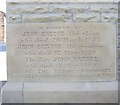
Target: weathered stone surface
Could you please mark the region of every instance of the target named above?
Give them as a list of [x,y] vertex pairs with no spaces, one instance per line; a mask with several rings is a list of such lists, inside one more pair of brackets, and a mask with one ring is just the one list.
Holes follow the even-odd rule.
[[107,13],[103,13],[101,16],[101,21],[106,22],[104,21],[109,22],[117,22],[118,20],[118,14],[113,13],[109,14]]
[[21,23],[22,19],[22,15],[7,15],[7,23]]
[[96,22],[100,21],[100,14],[94,13],[82,13],[84,14],[80,13],[82,14],[77,14],[73,15],[73,21],[78,22],[86,22],[95,21],[93,22],[97,21]]
[[23,16],[22,22],[25,23],[36,23],[39,22],[37,23],[42,22],[67,22],[71,21],[71,14],[44,14],[36,15],[38,14],[34,15],[23,15],[22,18]]
[[[19,15],[17,14],[24,15],[28,15],[32,17],[36,17],[35,16],[32,15],[36,15],[36,16],[39,14],[39,15],[43,14],[44,15],[43,16],[39,16],[37,17],[41,17],[42,19],[35,19],[35,24],[38,21],[43,22],[49,20],[46,17],[55,18],[55,17],[59,14],[65,13],[66,14],[71,14],[71,16],[69,16],[68,20],[68,22],[70,18],[74,20],[70,20],[72,21],[76,21],[89,22],[98,21],[98,23],[101,19],[101,21],[110,22],[116,22],[118,19],[118,7],[117,3],[113,3],[107,2],[109,3],[105,3],[106,1],[102,2],[104,3],[100,2],[86,3],[86,1],[82,2],[78,2],[77,4],[76,0],[74,3],[70,2],[46,2],[48,1],[42,2],[41,0],[39,1],[35,0],[37,1],[33,3],[30,1],[28,3],[24,2],[11,2],[7,3],[7,10],[9,14],[6,14],[8,15],[8,18],[10,13],[12,15]],[[54,15],[53,15],[53,17],[50,15],[56,13],[56,16]],[[63,18],[62,14],[59,18]],[[27,19],[27,21],[31,23],[31,21]],[[45,20],[44,21],[43,17],[44,16],[45,18]],[[101,14],[101,18],[100,20],[100,16]],[[47,15],[45,16],[44,13],[45,14]],[[25,17],[23,20],[25,19],[26,21]],[[15,22],[16,24],[16,19]],[[50,16],[48,16],[49,14]],[[63,19],[62,21],[64,21]],[[73,17],[74,16],[76,17]]]
[[56,3],[56,5],[54,4],[50,5],[50,12],[55,13],[75,13],[73,14],[77,13],[81,13],[85,12],[83,13],[89,12],[90,8],[89,4],[83,4],[77,3],[79,4],[61,4],[57,5]]
[[7,0],[7,2],[113,2],[115,0],[48,0],[50,1],[46,0]]
[[[33,41],[37,34],[33,29],[36,27],[31,24],[28,25],[33,27],[28,30],[25,24],[30,23],[35,23],[42,24],[40,23],[58,22],[94,22],[96,21],[100,23],[102,22],[106,24],[109,22],[111,23],[116,22],[117,16],[117,9],[116,4],[112,3],[118,0],[7,0],[7,20],[8,24],[12,23],[16,28],[13,29],[14,33],[10,31],[7,36],[12,38],[9,46],[17,45],[18,44],[22,46],[16,46],[15,49],[8,47],[8,51],[11,50],[9,54],[14,55],[9,57],[10,59],[8,60],[13,68],[10,76],[13,76],[15,82],[17,77],[22,80],[26,79],[26,81],[34,82],[36,81],[31,81],[36,77],[42,77],[37,74],[44,74],[42,80],[46,79],[45,72],[51,65],[45,65],[40,62],[36,61],[33,59],[36,51],[39,52],[40,50],[32,50],[28,49],[24,52],[27,47],[31,42],[30,38]],[[2,99],[4,103],[42,103],[40,102],[47,103],[68,103],[72,102],[77,103],[118,103],[118,82],[110,82],[111,78],[110,77],[109,82],[100,82],[74,83],[20,83],[22,84],[16,83],[8,83],[3,89],[2,93],[3,99]],[[42,33],[37,35],[41,36],[34,43],[38,44],[42,42],[45,37],[48,43],[47,45],[47,49],[52,46],[48,46],[51,43],[59,43],[61,37],[66,38],[63,40],[69,40],[69,38],[75,38],[75,32],[71,37],[67,38],[67,36],[65,37],[60,34],[56,34],[56,37],[52,36],[52,35],[41,37]],[[104,51],[100,50],[103,54],[102,58],[102,62],[106,65],[106,58],[109,64],[113,65],[116,61],[116,58],[114,59],[115,61],[111,62],[112,61],[111,57],[115,54],[116,48],[109,48],[105,46]],[[102,43],[104,46],[105,42],[109,42],[108,45],[111,46],[117,44],[109,39],[114,39],[116,34],[112,33],[116,30],[108,29],[108,36],[103,35],[102,42],[105,38],[106,40]],[[65,62],[61,61],[61,65],[65,63],[61,68],[60,71],[67,71],[65,75],[78,74],[75,70],[79,68],[77,65],[73,71],[68,71],[73,68],[74,61],[69,65],[70,69],[66,70],[66,64]],[[112,76],[114,75],[114,79],[113,77],[111,81],[116,80],[116,65],[114,65]],[[28,57],[28,62],[27,63],[22,60],[20,63],[18,58],[23,59],[21,58]],[[40,54],[44,54],[43,57],[52,52],[46,52],[42,53],[43,49],[39,54],[37,52],[36,56]],[[52,57],[57,56],[62,52],[59,51],[54,52],[56,53],[52,53]],[[15,23],[26,23],[21,27],[16,27]],[[65,48],[66,53],[65,58],[72,52]],[[96,29],[97,26],[92,29],[103,32],[100,27]],[[84,51],[84,54],[89,53],[95,54],[90,50],[88,51]],[[76,48],[75,51],[77,51],[80,49],[80,51],[86,50],[86,49]],[[71,80],[64,80],[68,82],[74,81],[70,75]],[[29,37],[29,32],[33,32],[33,36]],[[106,79],[107,70],[103,73]],[[44,28],[44,32],[48,32],[49,29]],[[47,62],[47,58],[44,64],[49,64],[52,62]],[[62,44],[67,45],[66,41],[62,41]],[[120,57],[120,49],[118,49],[119,59]],[[101,68],[102,63],[98,61],[98,63]],[[23,64],[23,63],[27,66],[19,66],[19,64]],[[18,47],[22,47],[22,49],[18,51]],[[96,53],[99,54],[99,51],[95,49]],[[81,55],[82,52],[79,54],[75,54],[76,56]],[[51,69],[49,73],[54,74]],[[54,41],[49,40],[47,39],[52,39],[53,37]],[[91,73],[92,74],[96,74],[96,71]],[[65,77],[62,73],[62,79]],[[79,82],[80,79],[75,80],[75,81]],[[88,29],[88,27],[85,27],[84,30]],[[106,28],[102,27],[105,32]],[[62,50],[64,50],[64,46],[62,46]],[[106,80],[102,76],[101,79]],[[44,67],[44,70],[39,69]],[[97,75],[96,78],[97,78],[101,75]],[[73,30],[70,28],[69,32]],[[21,33],[21,31],[25,32],[27,33]],[[86,40],[83,42],[90,42]],[[93,3],[87,3],[91,1]],[[78,28],[74,28],[75,31]],[[77,30],[81,30],[81,27]],[[98,39],[96,38],[98,45]],[[89,72],[84,74],[90,74]],[[87,75],[86,78],[90,78]],[[38,68],[36,67],[41,64]],[[39,29],[43,27],[38,27]],[[23,36],[27,34],[28,36]],[[25,52],[27,54],[24,56]],[[82,66],[81,64],[79,70]],[[96,81],[98,79],[93,79]],[[54,27],[57,24],[55,23]],[[17,66],[13,66],[17,64]],[[95,43],[92,44],[95,45]],[[22,69],[19,68],[22,67]]]
[[91,4],[90,8],[91,6],[91,10],[89,11],[96,13],[118,13],[118,4],[116,3],[94,3],[96,4]]
[[26,4],[20,3],[16,4],[15,3],[13,7],[13,4],[8,4],[9,6],[7,8],[7,12],[10,14],[35,14],[44,13],[48,13],[49,11],[49,9],[48,5],[44,4],[46,5],[37,3],[36,4],[32,4],[24,3]]
[[91,81],[116,80],[116,31],[115,27],[116,28],[114,24],[100,23],[65,23],[61,22],[63,23],[57,22],[59,23],[54,23],[36,24],[9,24],[7,27],[7,34],[11,33],[10,37],[8,34],[7,39],[9,47],[8,52],[8,81],[13,81],[36,82],[72,82]]

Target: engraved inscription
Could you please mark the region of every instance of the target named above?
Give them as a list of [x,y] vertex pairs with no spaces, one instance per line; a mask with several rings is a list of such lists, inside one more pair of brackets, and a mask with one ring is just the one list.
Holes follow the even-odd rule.
[[7,39],[8,43],[8,80],[11,81],[22,81],[33,82],[31,81],[38,82],[73,82],[90,81],[115,80],[116,78],[116,39],[115,26],[111,24],[95,23],[84,23],[80,24],[74,23],[48,23],[44,24],[12,24],[8,25]]

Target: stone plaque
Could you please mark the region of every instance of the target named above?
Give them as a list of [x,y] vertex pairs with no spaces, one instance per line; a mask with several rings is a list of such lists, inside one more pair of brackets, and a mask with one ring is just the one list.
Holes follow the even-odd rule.
[[8,69],[8,81],[12,81],[35,82],[73,82],[94,81],[110,81],[116,79],[116,29],[114,24],[106,23],[47,23],[43,24],[42,22],[38,24],[9,24],[7,27],[7,43]]

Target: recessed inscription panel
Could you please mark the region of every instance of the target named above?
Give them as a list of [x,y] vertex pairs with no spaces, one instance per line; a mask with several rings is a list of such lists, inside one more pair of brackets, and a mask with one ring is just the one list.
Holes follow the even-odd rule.
[[11,81],[15,81],[36,82],[71,82],[92,81],[115,80],[116,78],[116,33],[115,26],[111,24],[95,23],[84,23],[80,24],[76,23],[47,23],[43,24],[39,23],[41,24],[9,24],[7,27],[8,33],[7,31],[7,36],[8,54],[7,52],[8,60],[8,80]]

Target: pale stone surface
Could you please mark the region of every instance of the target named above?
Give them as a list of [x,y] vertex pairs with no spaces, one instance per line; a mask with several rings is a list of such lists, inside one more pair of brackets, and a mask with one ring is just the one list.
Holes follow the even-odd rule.
[[90,8],[90,5],[88,4],[80,3],[82,4],[78,3],[79,4],[74,3],[76,4],[52,4],[48,7],[50,8],[49,12],[56,13],[74,13],[72,14],[79,13],[84,13],[89,12]]
[[[106,3],[106,1],[102,3],[103,2],[88,2],[90,3],[84,2],[77,2],[75,1],[74,3],[70,2],[50,2],[48,1],[44,2],[40,2],[34,1],[34,3],[32,2],[27,2],[29,3],[23,2],[11,2],[7,3],[7,15],[8,17],[12,15],[27,15],[31,16],[31,18],[36,16],[41,15],[39,18],[41,19],[34,19],[32,21],[33,24],[35,22],[36,24],[36,20],[39,22],[48,22],[48,19],[45,18],[48,17],[49,19],[54,18],[52,21],[57,22],[63,21],[65,22],[70,19],[70,21],[74,22],[75,19],[76,20],[82,20],[77,18],[79,17],[84,18],[85,18],[85,21],[83,18],[82,21],[85,22],[86,22],[86,17],[87,18],[88,18],[87,20],[92,21],[90,22],[97,21],[99,22],[100,20],[99,21],[100,16],[103,21],[110,22],[116,22],[118,18],[118,4],[113,1],[115,3],[109,2]],[[65,16],[66,19],[63,20],[63,16],[59,16],[59,18],[62,18],[62,20],[57,18],[56,16],[61,13],[65,13],[67,15],[69,12],[69,18],[66,18],[65,14],[64,16]],[[12,20],[12,23],[16,23],[16,19],[19,21],[19,18],[17,18],[14,20]],[[26,22],[31,23],[31,19],[30,21],[28,18]],[[73,17],[73,16],[78,15],[79,13],[79,16],[77,17]],[[23,21],[25,19],[21,17]],[[53,18],[52,16],[51,14],[53,14]],[[105,17],[104,19],[104,15],[106,15]],[[106,19],[106,17],[108,18],[110,19]],[[103,14],[105,13],[107,13],[108,14]],[[98,15],[96,14],[97,12],[98,14]],[[25,20],[27,18],[26,16]],[[103,15],[101,16],[102,13]],[[73,18],[74,20],[72,20]],[[50,19],[49,21],[51,21]],[[21,22],[23,22],[22,20]],[[50,14],[50,17],[49,16]]]
[[3,86],[2,91],[2,98],[1,96],[2,100],[2,103],[23,103],[23,83],[16,83],[8,82]]
[[[50,1],[46,0],[7,0],[7,2],[114,2],[114,0],[48,0]],[[117,2],[118,2],[118,1],[117,0]]]
[[22,19],[23,17],[22,22],[25,23],[35,23],[44,22],[42,23],[47,22],[70,22],[71,20],[71,14],[60,13],[58,14],[43,14],[37,15],[39,14],[34,15],[30,14],[32,15],[22,15]]
[[1,102],[6,103],[44,103],[117,103],[118,101],[118,85],[117,81],[115,82],[99,82],[81,83],[24,83],[24,86],[23,83],[7,83],[5,87],[3,88],[2,95],[5,96],[1,99],[4,100]]
[[[28,95],[27,92],[25,98],[25,103],[31,103],[29,102],[33,103],[31,102],[36,103],[41,103],[39,102],[44,103],[115,103],[119,102],[117,100],[118,98],[116,94],[118,93],[114,91],[105,91],[103,92],[45,92],[47,93],[43,92],[45,93],[41,92],[28,92]],[[34,94],[34,99],[33,97]]]
[[[103,20],[106,22],[116,22],[114,21],[110,21],[115,19],[112,18],[111,20],[111,14],[112,12],[112,16],[117,15],[116,11],[117,11],[116,7],[114,6],[112,2],[118,1],[116,0],[48,0],[7,0],[8,6],[8,16],[14,17],[15,14],[17,18],[10,20],[8,19],[9,23],[23,23],[34,23],[39,22],[39,24],[41,24],[40,22],[58,22],[62,20],[64,22],[73,21],[78,19],[79,23],[82,20],[86,20],[82,22],[94,21],[98,21],[99,22],[100,17],[99,17],[95,14],[93,17],[92,13],[93,14],[97,12],[99,15],[106,12],[109,14],[107,18],[110,18],[110,19],[104,20],[104,18],[100,18]],[[20,88],[15,89],[17,85],[13,83],[7,86],[5,90],[6,91],[10,90],[9,87],[12,87],[11,92],[4,92],[4,88],[2,93],[5,93],[3,99],[4,103],[8,103],[12,102],[14,103],[18,102],[23,103],[30,103],[30,102],[35,103],[39,103],[43,102],[48,103],[64,102],[62,103],[68,102],[68,103],[72,102],[76,102],[85,103],[83,102],[90,103],[90,102],[97,103],[117,103],[118,95],[117,96],[118,91],[117,86],[118,88],[117,83],[111,82],[94,82],[96,83],[91,82],[88,82],[84,83],[79,83],[81,84],[73,83],[68,83],[64,84],[60,83],[61,84],[55,83],[57,84],[50,83],[52,84],[29,83],[25,83],[18,86]],[[19,70],[19,66],[17,71],[14,73],[15,78],[20,76],[19,75],[17,76],[18,72],[21,75],[25,74],[23,73],[29,74],[27,70],[22,73]],[[76,2],[76,5],[67,8],[66,9],[64,5],[68,4],[71,2]],[[22,33],[19,31],[15,33],[15,38],[19,36]],[[45,6],[41,6],[41,4],[37,4],[40,6],[36,6],[37,3],[43,3],[41,2],[46,2]],[[66,13],[68,12],[73,15],[66,15],[68,14],[62,15],[57,15],[60,13]],[[112,31],[112,30],[110,29],[108,34],[110,35],[112,34],[115,38],[116,34],[110,32]],[[82,13],[80,12],[84,13],[78,16],[77,19],[74,16],[78,13]],[[15,53],[19,55],[19,53],[17,50],[12,50],[14,54]],[[90,4],[91,8],[89,8],[89,3],[86,2],[93,2]],[[111,39],[109,35],[106,39],[106,40]],[[20,53],[21,54],[23,54],[22,51],[25,52],[23,48]],[[112,55],[113,54],[113,50],[111,49],[110,51]],[[53,5],[56,1],[60,3]],[[79,2],[80,6],[77,6],[77,2]],[[13,97],[20,97],[20,99],[17,99]],[[111,40],[109,40],[110,42],[110,46],[112,45]],[[51,13],[55,13],[55,15],[50,15]],[[112,69],[116,75],[115,69]],[[86,4],[80,4],[81,2],[86,3]],[[111,2],[111,4],[109,3],[104,4],[106,2]],[[13,57],[9,56],[9,58],[13,59]],[[29,78],[28,74],[25,78]],[[19,15],[20,16],[22,16],[20,21]],[[11,40],[12,42],[14,37],[13,36]],[[33,53],[29,52],[30,55],[35,53]],[[31,82],[33,80],[29,79],[30,83]],[[103,2],[103,4],[99,3],[99,2]],[[103,10],[100,13],[99,10]],[[29,39],[25,41],[29,42]],[[23,3],[23,2],[27,2],[28,3]],[[24,27],[26,29],[24,24],[23,28]],[[49,8],[48,10],[48,6],[50,6]],[[116,21],[117,17],[115,17]],[[119,50],[119,54],[120,56],[120,52]],[[35,67],[34,65],[31,67]],[[12,90],[16,90],[15,92]],[[57,4],[61,3],[60,5]],[[96,1],[97,5],[95,3]],[[105,56],[104,59],[106,59]],[[52,3],[47,3],[50,2]],[[8,49],[9,51],[9,46]],[[116,79],[115,77],[114,80]],[[22,94],[21,92],[22,89]],[[15,94],[18,93],[20,94]]]
[[80,14],[75,14],[73,17],[73,21],[78,22],[92,22],[92,21],[96,22],[100,21],[100,14],[96,13],[82,13]]
[[110,3],[106,3],[108,4],[104,3],[104,5],[102,2],[101,4],[97,3],[98,4],[91,4],[90,9],[91,12],[96,13],[118,13],[118,4],[116,3],[112,3],[114,4]]
[[7,18],[7,23],[20,23],[22,20],[22,16],[20,15],[8,15]]
[[109,22],[117,22],[118,20],[118,14],[113,13],[109,14],[107,13],[103,13],[101,16],[101,21],[106,22],[104,21]]
[[118,87],[118,82],[116,81],[112,81],[114,82],[88,82],[84,83],[86,82],[80,83],[25,83],[24,86],[24,91],[28,92],[31,91],[35,91],[35,92],[39,91],[43,92],[42,91],[50,92],[54,92],[58,91],[61,92],[72,92],[70,91],[77,92],[87,92],[85,91],[89,92],[93,91],[91,92],[98,91],[112,91],[110,90],[115,91],[118,89],[117,85]]
[[[54,83],[47,83],[40,84],[39,82],[36,86],[35,83],[26,83],[24,87],[24,98],[25,103],[33,102],[36,103],[42,102],[43,103],[77,103],[117,103],[118,101],[118,92],[117,94],[118,87],[118,83],[116,82],[93,82],[89,83],[58,83],[60,84]],[[36,96],[33,99],[32,95],[35,94],[34,96]],[[48,98],[45,98],[46,97]]]
[[44,82],[71,82],[92,81],[100,81],[105,80],[109,81],[112,80],[116,80],[116,31],[115,26],[114,24],[100,23],[79,23],[81,24],[73,23],[48,23],[42,24],[43,23],[39,24],[9,24],[7,27],[7,34],[11,33],[12,34],[7,36],[7,44],[9,45],[8,50],[8,79],[9,81]]
[[22,2],[21,4],[19,3],[15,3],[17,4],[12,3],[14,4],[11,3],[7,8],[7,12],[10,14],[34,14],[47,13],[49,12],[49,5],[45,4],[43,4],[37,3],[33,5],[34,4],[29,4],[25,3],[24,6]]

